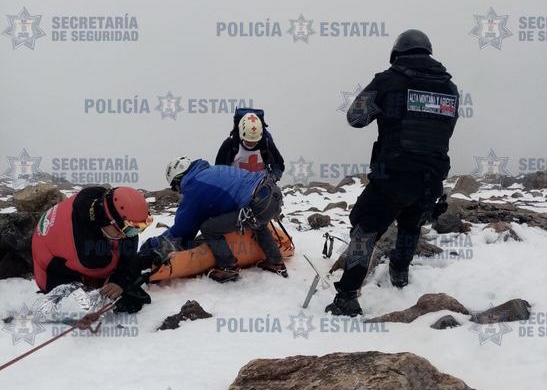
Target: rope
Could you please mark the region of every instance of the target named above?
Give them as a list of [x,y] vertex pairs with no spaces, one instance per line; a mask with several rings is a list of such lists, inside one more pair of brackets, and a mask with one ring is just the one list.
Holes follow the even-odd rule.
[[100,327],[100,323],[94,330],[91,326],[93,323],[100,319],[101,316],[110,310],[114,308],[117,300],[106,305],[97,312],[87,314],[79,320],[72,326],[67,329],[58,335],[55,336],[43,343],[37,346],[17,357],[0,366],[0,371],[23,359],[69,333],[76,329],[80,329],[82,330],[89,329],[91,333],[96,333]]
[[[77,321],[75,324],[59,334],[19,356],[0,366],[0,371],[6,368],[39,350],[60,338],[76,329],[86,330],[87,329],[93,334],[97,333],[101,324],[99,323],[94,329],[90,326],[95,322],[98,321],[102,315],[111,310],[115,307],[117,302],[121,297],[121,296],[112,302],[104,306],[97,312],[87,314]],[[150,277],[158,271],[161,267],[156,267],[156,268],[141,275],[130,287],[136,287],[148,281]]]

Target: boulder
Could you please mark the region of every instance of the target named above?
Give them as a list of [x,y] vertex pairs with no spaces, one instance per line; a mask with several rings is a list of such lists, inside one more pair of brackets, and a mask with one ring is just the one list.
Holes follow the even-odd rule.
[[340,208],[344,210],[348,209],[347,208],[347,204],[345,201],[341,201],[339,202],[330,203],[324,208],[323,212],[336,208]]
[[181,194],[170,189],[164,189],[157,191],[149,191],[141,190],[146,198],[155,198],[154,202],[149,202],[149,208],[155,212],[160,213],[165,212],[165,210],[169,208],[178,207],[181,200]]
[[331,390],[335,389],[346,390],[365,390],[369,389],[380,390],[473,390],[461,380],[447,374],[441,373],[425,359],[409,352],[397,353],[385,353],[374,351],[367,352],[343,353],[334,353],[322,356],[294,356],[281,359],[257,359],[250,362],[241,369],[234,382],[230,385],[229,390],[255,390],[259,389],[278,390]]
[[309,188],[302,194],[305,196],[309,195],[313,193],[315,193],[321,195],[322,195],[323,191],[322,189],[318,188]]
[[501,221],[492,222],[485,226],[483,230],[487,229],[491,229],[496,234],[495,237],[487,237],[487,243],[500,242],[505,242],[510,240],[515,241],[523,241],[518,235],[512,228],[510,223]]
[[528,174],[524,176],[523,183],[524,187],[528,190],[539,189],[547,188],[547,170],[543,171],[540,171]]
[[35,186],[27,187],[22,190],[16,192],[13,196],[13,202],[17,210],[23,212],[43,212],[66,198],[57,188],[57,187],[51,184],[42,183]]
[[193,300],[188,300],[181,308],[180,312],[174,315],[165,318],[161,326],[157,330],[175,329],[179,327],[180,322],[188,320],[193,321],[197,319],[209,318],[213,316],[204,310],[198,302]]
[[333,194],[339,192],[346,193],[345,189],[336,187],[331,184],[323,182],[313,181],[308,184],[308,188],[311,189],[315,187],[318,187],[323,189],[327,191],[328,193]]
[[313,214],[308,217],[308,222],[311,228],[314,229],[318,229],[320,228],[329,226],[331,222],[331,220],[330,216],[317,213]]
[[469,175],[465,175],[459,177],[451,193],[460,193],[469,196],[480,188],[480,183],[471,176]]
[[461,200],[462,199],[450,199],[449,204],[449,210],[453,207],[457,207],[462,219],[472,223],[488,223],[501,221],[510,223],[513,222],[520,224],[527,224],[530,226],[539,227],[547,231],[547,214],[543,213],[539,213],[529,210],[521,209],[514,205],[509,203],[503,204],[486,203],[482,202]]
[[434,323],[431,326],[431,328],[439,330],[444,330],[444,329],[457,327],[462,325],[451,315],[447,315],[440,318]]
[[526,300],[520,299],[513,299],[511,300],[482,312],[472,314],[471,321],[481,324],[487,324],[500,322],[523,321],[528,320],[530,316],[530,305]]
[[336,186],[338,188],[349,185],[353,185],[355,182],[355,180],[361,181],[360,182],[362,186],[366,186],[367,185],[369,181],[368,180],[367,174],[363,173],[359,173],[361,174],[357,174],[344,177]]
[[420,297],[415,305],[407,309],[386,314],[366,321],[367,322],[395,322],[410,323],[420,316],[425,314],[442,310],[448,310],[464,314],[469,314],[469,311],[459,302],[454,298],[444,293],[437,293],[433,294],[425,294]]
[[31,246],[32,242],[32,235],[36,225],[42,213],[37,213],[19,212],[21,213],[0,214],[0,279],[23,276],[32,272],[33,267]]

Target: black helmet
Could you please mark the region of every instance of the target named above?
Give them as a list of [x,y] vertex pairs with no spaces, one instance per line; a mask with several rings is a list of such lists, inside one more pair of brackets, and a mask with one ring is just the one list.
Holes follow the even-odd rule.
[[415,29],[410,29],[400,34],[395,41],[391,52],[390,59],[390,63],[393,63],[395,61],[395,57],[401,53],[411,50],[416,49],[421,49],[432,55],[432,46],[430,41],[426,34],[419,30]]

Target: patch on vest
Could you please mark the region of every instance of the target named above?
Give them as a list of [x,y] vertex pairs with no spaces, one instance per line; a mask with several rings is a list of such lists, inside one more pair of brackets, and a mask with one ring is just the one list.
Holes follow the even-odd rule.
[[410,89],[408,90],[407,109],[408,111],[423,112],[446,116],[455,117],[457,101],[457,96],[433,92],[414,90]]
[[39,235],[43,236],[47,235],[49,228],[53,226],[55,221],[57,209],[57,205],[48,210],[47,212],[42,215],[37,225],[37,231]]

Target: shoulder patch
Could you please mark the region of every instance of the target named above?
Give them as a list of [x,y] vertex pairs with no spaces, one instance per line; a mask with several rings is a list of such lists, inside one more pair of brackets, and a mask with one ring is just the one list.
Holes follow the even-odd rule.
[[407,106],[407,111],[423,112],[446,116],[455,117],[458,97],[455,95],[451,95],[434,92],[424,91],[409,89],[408,91]]
[[37,227],[37,231],[39,235],[43,236],[47,235],[49,228],[53,226],[55,222],[57,209],[57,205],[55,205],[55,206],[51,208],[42,215],[38,222]]

